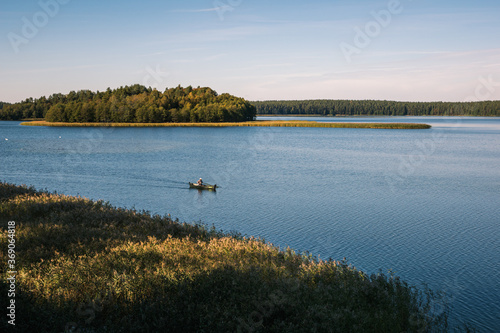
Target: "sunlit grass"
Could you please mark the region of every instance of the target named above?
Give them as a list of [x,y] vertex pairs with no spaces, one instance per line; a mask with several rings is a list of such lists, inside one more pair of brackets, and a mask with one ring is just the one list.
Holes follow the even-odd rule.
[[392,129],[427,129],[432,127],[428,124],[406,123],[363,123],[327,122],[305,121],[300,120],[276,121],[258,120],[260,121],[237,122],[203,123],[76,123],[54,122],[38,121],[24,122],[20,125],[33,126],[71,127],[309,127],[332,128],[369,128]]
[[[17,285],[17,331],[28,331],[36,327],[37,331],[62,332],[68,326],[95,332],[146,331],[179,332],[245,332],[249,331],[284,332],[421,332],[446,330],[447,306],[439,297],[424,289],[420,290],[392,275],[376,274],[368,275],[342,261],[319,259],[307,253],[297,253],[291,249],[281,249],[259,239],[226,233],[200,225],[181,223],[168,217],[113,207],[107,202],[37,191],[0,182],[0,219],[2,235],[0,242],[0,262],[7,263],[7,221],[16,221]],[[6,274],[3,270],[0,293],[7,295]],[[444,311],[437,313],[432,311],[437,303]]]

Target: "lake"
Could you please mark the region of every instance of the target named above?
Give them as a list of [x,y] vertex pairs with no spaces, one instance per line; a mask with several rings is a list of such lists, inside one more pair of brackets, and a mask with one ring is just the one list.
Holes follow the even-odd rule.
[[[470,321],[482,332],[499,331],[500,324],[500,118],[407,117],[347,118],[296,118],[321,121],[376,122],[415,122],[432,124],[432,130],[410,130],[309,128],[60,128],[19,126],[19,122],[0,122],[0,179],[11,183],[33,185],[37,188],[110,201],[113,205],[170,215],[186,222],[202,222],[225,231],[235,230],[247,235],[259,236],[276,245],[339,260],[345,257],[356,267],[370,273],[393,271],[411,284],[429,283],[429,287],[446,291],[453,309],[452,322]],[[217,183],[218,192],[199,192],[188,188],[188,181],[196,181],[201,176],[206,183]],[[434,312],[442,311],[441,304],[434,304]]]

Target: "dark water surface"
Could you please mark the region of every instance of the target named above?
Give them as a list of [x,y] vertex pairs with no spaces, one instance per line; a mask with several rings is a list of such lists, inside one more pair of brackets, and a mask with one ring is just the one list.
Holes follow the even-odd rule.
[[[424,281],[432,288],[446,290],[453,309],[452,321],[470,321],[482,332],[500,331],[500,118],[401,117],[381,118],[313,118],[319,121],[421,122],[433,125],[431,130],[292,128],[59,128],[19,126],[19,122],[0,122],[0,179],[11,183],[33,185],[37,188],[110,201],[113,205],[146,210],[164,215],[168,213],[182,221],[200,221],[226,231],[235,230],[248,235],[260,236],[277,245],[310,252],[323,258],[347,259],[356,267],[370,273],[391,270],[414,285]],[[217,193],[188,190],[187,182],[199,179],[221,186]],[[440,304],[434,304],[435,312],[441,311]]]

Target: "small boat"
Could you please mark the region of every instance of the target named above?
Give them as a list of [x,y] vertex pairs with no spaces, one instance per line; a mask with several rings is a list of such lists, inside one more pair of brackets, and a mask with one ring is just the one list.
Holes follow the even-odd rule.
[[193,188],[201,190],[211,190],[215,191],[217,187],[216,183],[215,185],[214,185],[205,184],[199,185],[198,184],[189,182],[190,189],[191,188]]

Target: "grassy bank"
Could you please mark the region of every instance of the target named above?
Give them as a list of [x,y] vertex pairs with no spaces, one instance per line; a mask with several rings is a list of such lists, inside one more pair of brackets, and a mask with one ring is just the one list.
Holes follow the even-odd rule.
[[432,127],[426,124],[404,123],[337,123],[294,120],[295,121],[260,121],[238,122],[203,123],[74,123],[52,122],[40,121],[24,122],[20,125],[33,126],[71,127],[310,127],[333,128],[369,128],[392,129],[427,129]]
[[[308,254],[297,253],[290,249],[283,250],[257,239],[247,238],[173,220],[169,217],[153,216],[145,212],[115,208],[105,202],[38,191],[0,182],[1,263],[2,267],[1,294],[7,295],[6,271],[8,240],[8,221],[15,221],[16,281],[16,326],[12,327],[2,320],[2,327],[21,332],[76,332],[79,328],[83,332],[396,332],[446,332],[447,311],[436,313],[430,309],[442,308],[441,300],[430,291],[416,289],[398,278],[381,274],[367,275],[342,261],[320,260]],[[6,312],[7,300],[2,295],[2,307]]]

